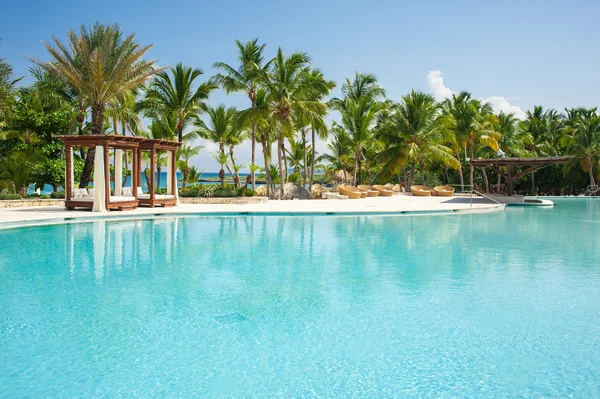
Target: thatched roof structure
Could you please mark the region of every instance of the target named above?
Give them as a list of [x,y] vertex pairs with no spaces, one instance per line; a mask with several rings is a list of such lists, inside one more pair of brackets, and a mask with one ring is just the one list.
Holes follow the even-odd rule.
[[257,196],[265,197],[267,194],[267,186],[265,185],[260,185],[262,186],[257,186],[254,191],[255,191]]
[[341,170],[337,170],[339,171],[335,171],[334,176],[333,174],[332,180],[335,182],[351,182],[353,178],[353,177],[349,172]]
[[322,193],[327,192],[329,192],[329,190],[325,187],[319,184],[313,184],[312,188],[311,189],[311,193],[314,199],[315,198],[322,198]]
[[305,188],[300,185],[293,183],[287,183],[283,185],[284,196],[282,198],[281,187],[278,188],[271,193],[270,199],[277,200],[286,200],[299,199],[304,200],[309,199],[313,199],[311,193]]

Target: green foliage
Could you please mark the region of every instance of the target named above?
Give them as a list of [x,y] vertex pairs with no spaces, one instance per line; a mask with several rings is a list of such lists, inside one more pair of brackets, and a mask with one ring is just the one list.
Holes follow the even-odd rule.
[[63,191],[57,191],[59,192],[54,192],[50,193],[50,198],[55,199],[65,199],[65,192]]
[[0,200],[17,200],[21,199],[21,196],[19,194],[11,193],[0,193]]
[[214,185],[195,184],[190,186],[180,189],[179,193],[180,197],[213,197],[214,193],[218,186]]

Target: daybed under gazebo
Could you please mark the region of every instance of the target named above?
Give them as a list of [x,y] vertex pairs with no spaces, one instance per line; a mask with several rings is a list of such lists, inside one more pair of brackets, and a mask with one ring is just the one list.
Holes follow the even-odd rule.
[[[137,137],[110,135],[89,135],[87,136],[59,136],[65,145],[66,157],[66,171],[65,188],[66,196],[65,205],[67,209],[83,208],[98,212],[116,209],[121,210],[135,209],[138,205],[157,206],[173,206],[178,204],[176,169],[176,152],[181,143],[164,140],[155,140]],[[93,177],[94,187],[89,189],[74,187],[73,148],[95,148],[96,153],[95,157]],[[167,180],[167,195],[161,195],[155,194],[154,180],[154,172],[156,168],[156,155],[159,150],[168,151]],[[148,183],[149,193],[145,194],[142,189],[141,179],[142,161],[142,150],[150,151],[150,178]],[[123,187],[123,151],[131,151],[132,177],[129,187]],[[114,162],[114,189],[111,195],[110,180],[110,149],[114,150],[113,156]]]

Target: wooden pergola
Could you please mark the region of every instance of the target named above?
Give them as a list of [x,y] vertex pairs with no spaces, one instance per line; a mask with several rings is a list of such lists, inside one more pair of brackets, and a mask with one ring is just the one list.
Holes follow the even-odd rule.
[[[506,180],[506,196],[513,196],[513,184],[517,179],[541,169],[554,165],[564,164],[570,162],[571,156],[553,156],[551,157],[544,157],[522,158],[515,157],[501,158],[473,159],[470,162],[474,167],[489,168],[496,172]],[[515,174],[514,167],[522,167],[522,169]]]
[[[114,135],[83,135],[81,136],[59,136],[65,146],[66,153],[65,206],[70,210],[77,208],[87,208],[95,211],[135,209],[138,205],[155,206],[172,206],[178,204],[176,169],[176,152],[181,143],[172,141],[147,139],[146,138]],[[73,148],[96,148],[96,159],[94,167],[94,187],[92,196],[85,188],[74,188]],[[156,159],[157,151],[168,151],[167,184],[167,195],[161,195],[155,194],[154,175],[156,168]],[[132,176],[131,187],[121,187],[122,171],[122,151],[132,151]],[[141,177],[142,165],[142,150],[150,151],[150,178],[148,182],[149,193],[143,193]],[[114,149],[115,173],[114,177],[115,185],[114,195],[111,195],[110,180],[110,166],[109,149]],[[80,190],[86,191],[84,195],[78,195]]]
[[[177,199],[176,152],[182,143],[173,141],[163,140],[154,140],[146,139],[139,143],[138,149],[137,162],[139,163],[138,168],[141,172],[142,151],[150,151],[150,181],[148,182],[149,194],[138,193],[138,197],[141,205],[153,207],[158,206],[166,207],[177,205],[178,197]],[[158,151],[168,151],[167,174],[167,195],[155,194],[154,176],[156,169],[156,162]]]

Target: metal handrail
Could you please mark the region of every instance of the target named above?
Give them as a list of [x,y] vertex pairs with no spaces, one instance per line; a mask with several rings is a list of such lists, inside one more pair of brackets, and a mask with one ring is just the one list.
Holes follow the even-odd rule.
[[[473,194],[479,195],[495,203],[500,205],[504,205],[504,204],[491,197],[490,197],[480,189],[479,191],[475,189],[479,187],[475,184],[472,186],[468,184],[462,184],[464,185],[456,184],[446,184],[447,186],[456,187],[464,187],[469,189],[465,191],[470,194],[470,207],[472,207],[472,204]],[[463,192],[461,189],[461,193]]]

